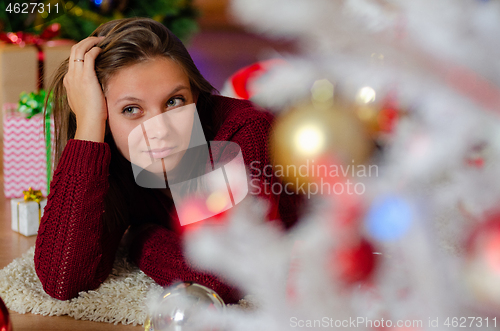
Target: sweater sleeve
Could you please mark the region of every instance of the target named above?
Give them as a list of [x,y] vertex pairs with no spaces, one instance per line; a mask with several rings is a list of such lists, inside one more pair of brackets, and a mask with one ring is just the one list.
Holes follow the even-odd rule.
[[50,192],[38,232],[35,251],[35,269],[46,293],[55,298],[62,300],[67,300],[77,296],[79,292],[96,288],[106,279],[111,270],[118,245],[126,228],[122,228],[111,234],[101,219],[104,212],[104,198],[109,187],[108,176],[111,153],[108,144],[79,140],[70,140],[64,150],[50,185]]

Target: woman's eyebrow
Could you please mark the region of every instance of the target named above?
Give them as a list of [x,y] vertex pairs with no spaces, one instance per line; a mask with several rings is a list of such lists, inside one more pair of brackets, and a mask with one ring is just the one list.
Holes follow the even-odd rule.
[[[123,101],[130,101],[137,102],[141,102],[144,100],[131,96],[124,96],[116,101],[115,104],[115,105]],[[180,91],[185,89],[189,89],[190,88],[184,85],[179,85],[173,89],[169,94],[170,95],[172,95]]]
[[121,102],[127,100],[125,101],[129,101],[140,102],[144,100],[130,96],[125,96],[119,99],[115,102],[115,105]]
[[190,89],[187,86],[183,85],[179,85],[173,89],[170,93],[170,95],[174,94],[180,91],[181,90],[186,89]]

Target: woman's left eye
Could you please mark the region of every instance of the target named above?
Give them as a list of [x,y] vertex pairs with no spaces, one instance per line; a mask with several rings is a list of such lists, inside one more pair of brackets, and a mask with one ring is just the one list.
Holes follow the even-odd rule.
[[140,111],[141,110],[137,107],[132,106],[128,106],[123,109],[122,113],[129,116],[138,114]]
[[177,107],[181,105],[185,102],[185,99],[182,97],[176,97],[171,99],[167,102],[167,106],[170,107]]

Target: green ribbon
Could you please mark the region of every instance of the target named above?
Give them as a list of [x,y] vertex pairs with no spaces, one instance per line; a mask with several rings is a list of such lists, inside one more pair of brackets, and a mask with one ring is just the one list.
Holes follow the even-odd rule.
[[45,114],[45,133],[46,155],[46,167],[47,189],[47,197],[48,195],[50,190],[50,186],[52,171],[51,172],[52,163],[51,142],[51,130],[50,113],[47,111]]
[[[45,137],[46,159],[47,196],[49,193],[50,187],[52,162],[51,141],[51,117],[53,105],[52,100],[53,96],[51,92],[47,97],[47,92],[41,88],[39,91],[29,93],[23,92],[20,94],[20,98],[17,111],[26,115],[27,119],[29,119],[38,114],[45,113]],[[45,111],[45,102],[48,97],[47,107]]]

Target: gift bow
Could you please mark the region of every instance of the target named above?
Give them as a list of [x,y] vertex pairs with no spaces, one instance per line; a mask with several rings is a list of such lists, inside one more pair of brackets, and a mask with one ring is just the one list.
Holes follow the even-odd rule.
[[[47,92],[42,89],[37,92],[30,92],[29,94],[25,92],[21,92],[17,110],[21,113],[26,114],[28,119],[38,114],[43,113],[45,107],[45,103],[47,96]],[[46,110],[46,117],[51,115],[52,111],[52,92],[48,95],[48,100]]]
[[22,47],[26,45],[39,45],[45,41],[50,40],[57,36],[60,32],[61,27],[59,23],[53,23],[43,30],[43,32],[39,35],[34,34],[20,31],[21,32],[0,32],[0,40],[7,43],[16,44]]
[[[38,204],[39,214],[39,224],[41,220],[41,208],[40,203],[43,198],[42,192],[39,190],[33,190],[30,186],[27,191],[23,191],[24,197],[24,201],[27,202],[34,201]],[[20,205],[20,201],[17,204],[17,228],[19,232],[20,230],[20,213],[19,209]]]
[[30,186],[29,189],[27,191],[23,191],[24,196],[24,200],[25,202],[34,201],[38,203],[40,203],[40,202],[43,198],[42,192],[39,190],[33,190]]

